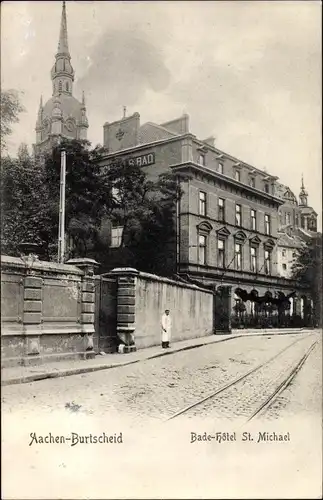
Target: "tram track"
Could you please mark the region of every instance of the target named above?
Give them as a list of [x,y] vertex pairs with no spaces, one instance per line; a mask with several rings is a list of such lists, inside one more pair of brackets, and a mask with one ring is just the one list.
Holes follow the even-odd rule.
[[307,351],[297,363],[289,367],[288,373],[287,374],[282,381],[269,397],[262,403],[259,407],[250,417],[247,422],[264,415],[269,410],[271,406],[283,392],[283,391],[287,389],[303,366],[313,350],[314,350],[318,343],[316,340],[310,347]]
[[[217,388],[206,396],[196,401],[174,413],[163,422],[165,423],[190,413],[193,410],[199,407],[205,407],[205,404],[214,400],[225,399],[230,390],[237,389],[238,384],[243,384],[259,372],[273,363],[281,357],[288,351],[301,342],[307,341],[314,335],[310,335],[305,338],[298,339],[290,344],[270,358],[220,387]],[[289,367],[287,376],[284,376],[282,381],[279,380],[287,370],[280,371],[278,375],[275,379],[269,379],[266,388],[274,385],[274,389],[264,400],[259,396],[262,401],[252,413],[246,419],[245,423],[264,414],[268,408],[272,405],[276,398],[288,387],[299,371],[314,348],[317,343],[317,339],[297,362],[294,361]]]

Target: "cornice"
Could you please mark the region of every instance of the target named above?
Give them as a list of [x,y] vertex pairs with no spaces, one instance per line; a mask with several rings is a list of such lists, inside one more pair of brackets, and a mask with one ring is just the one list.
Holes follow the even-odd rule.
[[252,187],[247,184],[242,183],[230,177],[215,171],[207,167],[192,161],[187,161],[176,164],[170,165],[170,168],[175,171],[184,170],[186,169],[195,171],[215,179],[223,181],[229,185],[233,186],[241,190],[246,191],[259,198],[265,199],[272,202],[279,206],[283,205],[284,202],[281,199]]

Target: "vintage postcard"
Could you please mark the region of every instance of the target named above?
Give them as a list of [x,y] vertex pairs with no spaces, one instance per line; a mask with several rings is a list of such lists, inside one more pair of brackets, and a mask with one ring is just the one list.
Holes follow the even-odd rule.
[[3,499],[281,499],[322,497],[322,356],[321,47],[321,1],[225,1],[3,1],[1,7],[1,279],[2,483]]

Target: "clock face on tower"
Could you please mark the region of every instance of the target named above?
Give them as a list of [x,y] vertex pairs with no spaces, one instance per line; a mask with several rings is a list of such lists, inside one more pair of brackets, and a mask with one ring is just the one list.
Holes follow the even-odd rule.
[[70,133],[74,132],[75,128],[75,124],[73,119],[67,119],[64,125],[66,132]]

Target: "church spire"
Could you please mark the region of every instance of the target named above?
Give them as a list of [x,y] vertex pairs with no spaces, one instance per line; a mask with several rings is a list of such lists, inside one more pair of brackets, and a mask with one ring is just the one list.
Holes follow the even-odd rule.
[[39,107],[38,111],[38,115],[36,123],[36,131],[38,131],[40,130],[42,126],[43,112],[43,101],[42,96],[41,94]]
[[307,206],[308,200],[307,201],[308,195],[308,194],[306,190],[305,189],[303,175],[302,173],[301,184],[301,188],[299,196],[300,204],[302,206]]
[[69,55],[68,41],[67,30],[66,9],[66,3],[67,2],[63,1],[62,9],[61,22],[59,39],[58,46],[58,54],[64,54]]
[[63,0],[58,47],[55,58],[55,62],[51,72],[51,76],[53,84],[53,97],[62,94],[72,94],[72,84],[74,80],[74,71],[70,61],[71,59],[69,51],[68,42],[67,21],[66,10],[66,4]]

